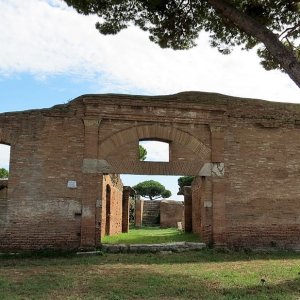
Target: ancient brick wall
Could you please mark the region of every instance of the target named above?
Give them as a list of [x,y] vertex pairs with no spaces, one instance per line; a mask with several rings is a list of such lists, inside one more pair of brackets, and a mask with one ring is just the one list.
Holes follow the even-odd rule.
[[299,220],[300,212],[298,187],[300,183],[299,171],[300,163],[298,132],[299,128],[290,128],[286,124],[284,128],[272,127],[267,127],[244,120],[239,120],[238,124],[232,124],[225,138],[226,147],[225,158],[227,177],[231,179],[226,192],[226,214],[228,237],[229,244],[235,246],[246,246],[253,247],[259,242],[261,247],[277,246],[283,248],[290,248],[299,247],[300,239],[300,231]]
[[178,222],[184,223],[184,205],[182,201],[167,200],[163,200],[161,201],[160,202],[160,227],[163,228],[177,228],[178,226]]
[[143,209],[143,214],[142,225],[145,226],[159,226],[160,222],[160,202],[162,201],[156,200],[144,200]]
[[[193,196],[199,200],[193,213],[195,226],[204,240],[218,246],[300,248],[300,175],[300,141],[298,137],[300,130],[300,105],[276,103],[251,99],[244,99],[209,93],[183,93],[175,95],[154,97],[121,95],[84,95],[66,104],[47,109],[0,114],[0,142],[11,145],[10,175],[5,205],[2,205],[0,231],[0,249],[75,248],[97,247],[105,229],[104,211],[106,203],[104,175],[116,173],[123,174],[191,175],[201,177],[201,186]],[[142,139],[156,139],[170,142],[170,163],[142,162],[138,160],[138,142]],[[116,209],[118,213],[112,215],[111,233],[119,231],[121,227],[120,211]],[[118,201],[111,207],[119,207]]]
[[[81,217],[82,179],[81,170],[83,155],[83,133],[84,127],[81,119],[74,118],[74,113],[71,109],[66,112],[54,109],[42,112],[36,111],[3,115],[0,118],[0,142],[11,144],[10,175],[9,180],[7,210],[8,214],[6,222],[0,226],[0,247],[12,249],[65,248],[79,248],[81,231],[80,222]],[[69,188],[67,182],[76,180],[77,188]]]

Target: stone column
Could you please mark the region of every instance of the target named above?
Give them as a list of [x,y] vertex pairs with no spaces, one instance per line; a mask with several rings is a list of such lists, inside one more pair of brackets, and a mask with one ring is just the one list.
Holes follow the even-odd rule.
[[192,191],[190,186],[186,186],[183,188],[184,194],[184,231],[187,232],[192,232]]
[[142,226],[143,213],[143,209],[144,201],[140,199],[136,199],[135,208],[135,226],[139,228]]
[[98,149],[99,127],[101,120],[85,118],[83,121],[85,130],[84,155],[84,162],[83,187],[82,208],[81,231],[81,248],[93,248],[99,245],[100,241],[101,199],[102,185],[101,176],[93,169],[85,166],[85,161],[97,161],[98,153]]

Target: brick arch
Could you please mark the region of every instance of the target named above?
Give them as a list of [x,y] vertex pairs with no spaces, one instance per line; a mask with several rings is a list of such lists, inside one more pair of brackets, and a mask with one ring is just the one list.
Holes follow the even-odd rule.
[[136,141],[144,139],[151,139],[177,143],[181,145],[186,149],[188,149],[204,160],[209,160],[210,158],[211,149],[198,139],[190,134],[183,131],[179,129],[172,127],[157,125],[141,125],[120,131],[116,133],[112,136],[100,143],[99,152],[100,156],[104,158],[108,155],[117,151],[122,145]]

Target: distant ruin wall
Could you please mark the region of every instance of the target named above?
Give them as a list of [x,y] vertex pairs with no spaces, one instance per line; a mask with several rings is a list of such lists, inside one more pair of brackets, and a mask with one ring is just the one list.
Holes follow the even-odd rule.
[[[162,228],[168,228],[172,227],[177,228],[179,222],[184,223],[184,207],[183,202],[179,201],[169,200],[142,200],[143,207],[142,215],[143,213],[142,222],[142,226],[159,226]],[[140,205],[136,209],[140,210]]]
[[182,201],[166,200],[162,200],[160,203],[160,227],[163,228],[177,228],[178,226],[178,222],[180,222],[183,226],[184,220],[184,205]]
[[160,224],[160,201],[158,200],[144,200],[143,209],[143,214],[142,225],[145,226],[159,226]]

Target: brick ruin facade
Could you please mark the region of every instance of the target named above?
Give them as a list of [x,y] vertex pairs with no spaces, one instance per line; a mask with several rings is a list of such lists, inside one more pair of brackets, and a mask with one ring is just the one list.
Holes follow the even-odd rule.
[[[159,226],[162,228],[178,228],[179,225],[182,229],[184,226],[184,205],[182,201],[168,200],[137,200],[135,207],[135,227],[148,226]],[[193,216],[189,215],[190,221],[192,221],[192,217]],[[177,223],[181,223],[180,225]]]
[[[194,232],[198,232],[205,241],[216,246],[300,248],[300,111],[300,105],[276,103],[258,100],[237,98],[216,94],[195,92],[153,97],[122,95],[84,95],[66,104],[46,109],[0,114],[0,143],[11,145],[10,174],[6,201],[1,200],[0,223],[0,249],[75,248],[88,248],[98,246],[107,229],[112,233],[122,230],[124,223],[122,211],[120,186],[109,174],[191,175],[198,176],[185,199],[191,198],[190,204],[186,203],[192,217],[190,226]],[[170,144],[170,162],[143,162],[138,160],[138,141],[145,139],[163,140]],[[106,225],[107,193],[114,193],[117,199],[111,206],[117,212],[110,216],[110,226]]]

